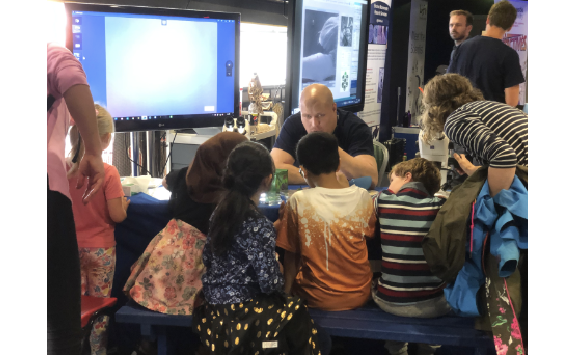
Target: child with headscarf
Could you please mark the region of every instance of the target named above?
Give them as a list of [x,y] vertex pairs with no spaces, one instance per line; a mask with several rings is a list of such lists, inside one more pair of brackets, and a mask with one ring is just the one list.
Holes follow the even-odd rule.
[[130,276],[124,287],[124,292],[130,299],[147,308],[169,314],[182,315],[191,315],[195,304],[198,304],[197,295],[202,289],[201,277],[204,271],[202,255],[209,226],[209,219],[223,190],[222,175],[228,156],[236,145],[247,140],[245,136],[232,132],[225,132],[215,135],[200,146],[189,168],[174,171],[167,175],[163,185],[172,193],[169,205],[173,218],[161,232],[152,240],[147,248],[134,265]]

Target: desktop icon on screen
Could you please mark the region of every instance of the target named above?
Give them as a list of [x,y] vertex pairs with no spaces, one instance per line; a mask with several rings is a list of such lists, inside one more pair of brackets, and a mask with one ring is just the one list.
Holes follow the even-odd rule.
[[80,33],[76,33],[72,35],[74,36],[73,37],[74,49],[82,49],[82,34]]
[[166,26],[167,24],[167,20],[161,20],[161,24],[162,26]]

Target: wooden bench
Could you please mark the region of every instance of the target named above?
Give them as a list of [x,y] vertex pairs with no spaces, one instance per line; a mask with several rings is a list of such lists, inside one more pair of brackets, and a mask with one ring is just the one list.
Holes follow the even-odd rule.
[[[422,343],[475,348],[475,353],[479,355],[488,355],[488,350],[494,348],[492,334],[474,329],[474,319],[470,318],[447,317],[432,319],[423,319],[396,317],[379,309],[375,304],[371,303],[365,307],[349,311],[336,311],[328,312],[310,308],[311,317],[332,336],[383,340],[388,339],[413,343]],[[169,326],[192,328],[192,316],[168,315],[150,310],[135,304],[129,304],[120,308],[115,315],[116,321],[122,323],[139,324],[142,336],[148,337],[152,340],[157,339],[158,355],[164,355],[173,354],[170,349],[173,344],[169,338],[170,334],[165,329]]]

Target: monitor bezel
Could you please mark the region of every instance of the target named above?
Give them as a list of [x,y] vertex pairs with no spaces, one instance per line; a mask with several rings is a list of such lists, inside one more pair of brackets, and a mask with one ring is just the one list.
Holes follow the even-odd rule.
[[117,13],[130,13],[146,15],[159,15],[169,17],[204,18],[208,17],[210,18],[235,21],[235,60],[234,69],[235,73],[234,82],[234,111],[232,115],[213,116],[213,114],[196,114],[191,118],[166,118],[150,120],[134,120],[114,121],[116,132],[132,132],[145,131],[215,127],[223,126],[224,122],[227,118],[235,117],[239,117],[239,85],[240,47],[240,21],[241,17],[240,13],[186,9],[163,8],[144,6],[132,6],[104,4],[68,2],[64,4],[67,18],[66,33],[66,47],[73,52],[72,21],[72,11],[91,11]]

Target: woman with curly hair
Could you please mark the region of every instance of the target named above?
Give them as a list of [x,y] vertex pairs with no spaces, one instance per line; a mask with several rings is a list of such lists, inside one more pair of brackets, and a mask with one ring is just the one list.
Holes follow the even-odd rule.
[[[434,77],[425,85],[423,101],[425,108],[422,119],[424,141],[428,143],[437,138],[444,132],[451,141],[463,147],[465,151],[485,165],[489,165],[488,172],[489,193],[493,196],[503,189],[508,189],[512,184],[515,174],[516,164],[528,166],[528,116],[521,111],[505,104],[492,101],[485,101],[479,89],[474,88],[469,80],[459,74],[447,74]],[[463,171],[471,176],[479,167],[472,164],[463,155],[455,154],[455,157]]]

